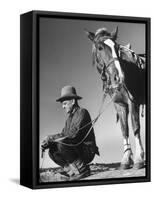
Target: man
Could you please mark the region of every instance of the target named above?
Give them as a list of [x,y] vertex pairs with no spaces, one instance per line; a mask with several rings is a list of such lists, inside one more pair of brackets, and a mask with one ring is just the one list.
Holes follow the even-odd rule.
[[94,158],[95,154],[99,154],[96,144],[94,132],[91,121],[91,118],[87,110],[79,107],[78,102],[82,97],[78,96],[74,87],[70,86],[64,86],[61,91],[61,97],[55,101],[61,102],[63,108],[68,116],[64,127],[61,133],[52,135],[46,137],[42,144],[42,150],[49,149],[49,155],[52,160],[57,164],[61,166],[64,170],[64,174],[68,177],[69,180],[77,180],[90,175],[90,170],[88,165]]

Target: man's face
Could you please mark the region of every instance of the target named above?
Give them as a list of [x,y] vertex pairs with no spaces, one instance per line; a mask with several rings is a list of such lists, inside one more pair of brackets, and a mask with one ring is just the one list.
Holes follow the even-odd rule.
[[66,113],[68,113],[72,112],[74,103],[74,100],[66,100],[62,102],[62,106]]

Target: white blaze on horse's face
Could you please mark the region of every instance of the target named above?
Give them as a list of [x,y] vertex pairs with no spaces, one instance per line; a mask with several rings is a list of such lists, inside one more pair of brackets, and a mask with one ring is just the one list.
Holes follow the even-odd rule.
[[[115,46],[115,43],[110,39],[108,39],[104,41],[105,44],[111,48],[112,56],[113,58],[117,58],[117,54],[116,54],[114,46]],[[118,60],[115,60],[114,62],[119,74],[119,76],[123,81],[124,77],[120,64]]]
[[114,48],[115,44],[111,39],[106,39],[104,42],[105,44],[111,48]]

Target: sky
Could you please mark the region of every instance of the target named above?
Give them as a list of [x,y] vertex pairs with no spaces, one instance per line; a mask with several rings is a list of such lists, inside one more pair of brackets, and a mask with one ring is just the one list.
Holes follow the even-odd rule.
[[[40,18],[40,41],[39,39],[40,47],[40,98],[40,143],[46,135],[50,135],[60,133],[64,125],[66,118],[64,111],[61,106],[61,104],[56,102],[56,99],[60,97],[61,88],[66,85],[71,85],[75,87],[79,96],[83,97],[83,99],[79,101],[79,105],[87,109],[93,119],[97,116],[99,108],[101,104],[102,92],[102,83],[99,75],[96,69],[92,65],[92,43],[88,39],[84,31],[84,29],[94,32],[99,28],[106,27],[110,33],[112,31],[118,26],[119,30],[118,37],[118,43],[125,45],[129,43],[131,44],[133,50],[137,53],[145,53],[145,24],[133,23],[129,23],[102,21],[83,20],[43,18]],[[105,163],[120,162],[123,154],[123,140],[119,122],[116,124],[116,114],[112,103],[106,107],[106,106],[110,100],[108,97],[104,106],[104,111],[94,127],[97,145],[98,145],[100,153],[100,157],[96,156],[93,162],[96,163]],[[144,147],[145,145],[145,118],[141,118],[141,136]],[[58,166],[51,161],[46,153],[43,167],[53,167]],[[134,137],[130,126],[130,139],[133,151],[135,150]],[[40,158],[40,164],[43,162]]]

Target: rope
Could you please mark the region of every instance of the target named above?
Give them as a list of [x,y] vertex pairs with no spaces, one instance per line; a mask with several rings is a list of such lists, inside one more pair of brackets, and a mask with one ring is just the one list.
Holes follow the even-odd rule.
[[124,87],[129,99],[131,100],[129,101],[133,101],[131,102],[135,103],[134,98],[133,100],[133,96],[132,98],[131,95],[126,85],[126,84],[123,83],[123,87]]
[[42,161],[40,170],[41,169],[42,171],[44,162],[45,158],[45,154],[44,156],[45,152],[45,151],[42,150],[42,156],[41,154]]
[[[70,144],[58,141],[54,141],[54,142],[65,145],[66,146],[72,147],[79,146],[81,144],[82,144],[89,134],[91,130],[94,126],[96,122],[103,113],[108,106],[109,106],[113,99],[114,95],[113,95],[111,99],[108,103],[104,109],[103,111],[102,108],[102,107],[106,97],[106,94],[104,94],[102,100],[102,101],[98,114],[96,118],[84,126],[85,127],[91,123],[92,123],[92,124],[89,130],[83,139],[78,143],[74,144]],[[82,126],[79,130],[83,129],[83,128]]]
[[[42,150],[41,154],[42,152],[41,156],[42,160],[40,171],[41,173],[43,169],[43,166],[45,158],[45,151]],[[41,177],[40,175],[39,179],[41,183],[42,182]],[[46,175],[46,172],[45,173]]]
[[[106,93],[104,93],[102,99],[100,107],[98,113],[97,117],[93,120],[84,126],[80,128],[80,130],[84,128],[90,124],[92,123],[92,124],[89,130],[85,136],[79,143],[75,144],[69,144],[62,142],[58,141],[54,141],[61,144],[62,144],[66,146],[72,146],[70,147],[78,146],[82,143],[83,143],[85,139],[86,139],[94,125],[99,118],[111,103],[114,97],[114,94],[104,109],[102,111],[102,107],[105,101],[106,95]],[[40,168],[42,171],[43,167],[43,166],[45,158],[45,151],[42,151],[42,153],[41,158],[43,159],[41,164],[41,168]]]
[[[106,93],[104,93],[102,97],[102,99],[101,104],[99,109],[98,114],[95,119],[88,123],[84,126],[79,129],[80,130],[81,130],[90,124],[92,124],[89,130],[85,136],[79,143],[75,144],[68,144],[63,142],[57,141],[53,141],[61,144],[62,144],[66,146],[72,147],[79,146],[81,144],[82,144],[89,134],[91,130],[99,118],[111,103],[114,97],[114,94],[104,109],[102,111],[102,108],[104,104],[106,96]],[[41,169],[42,171],[43,167],[43,166],[45,158],[45,151],[42,151],[42,156],[41,154],[42,161],[40,170]]]

